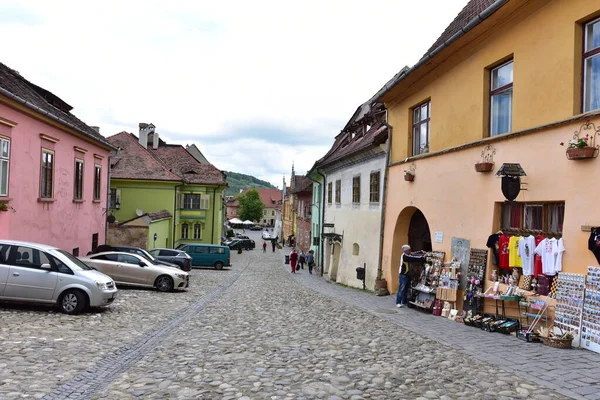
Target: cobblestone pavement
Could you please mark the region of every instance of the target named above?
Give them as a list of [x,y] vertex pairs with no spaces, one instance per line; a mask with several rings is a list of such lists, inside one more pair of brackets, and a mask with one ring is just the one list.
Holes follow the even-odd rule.
[[[77,317],[69,317],[39,308],[0,308],[0,399],[31,397],[53,399],[285,399],[507,399],[516,398],[551,399],[564,397],[550,389],[517,376],[512,371],[478,360],[455,346],[449,346],[400,327],[389,315],[405,316],[389,306],[389,297],[374,305],[386,308],[373,313],[367,300],[376,296],[329,284],[305,270],[293,275],[281,266],[282,254],[257,250],[231,255],[235,264],[230,271],[194,270],[190,292],[165,294],[141,290],[121,290],[119,302],[104,312],[93,312]],[[81,385],[89,379],[101,384]]]

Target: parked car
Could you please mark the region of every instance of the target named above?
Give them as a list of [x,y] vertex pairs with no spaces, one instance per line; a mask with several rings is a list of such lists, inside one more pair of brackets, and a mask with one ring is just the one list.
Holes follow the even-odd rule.
[[226,244],[230,249],[237,249],[239,244],[241,244],[242,248],[246,250],[251,250],[255,248],[255,241],[251,239],[243,239],[239,238],[241,239],[235,239],[231,241]]
[[109,276],[117,283],[150,287],[155,287],[158,291],[167,292],[177,289],[186,289],[189,285],[189,274],[177,268],[153,263],[139,254],[120,252],[104,252],[80,258],[80,260],[101,272]]
[[249,229],[252,231],[261,231],[262,229],[262,227],[258,225],[256,225],[252,227]]
[[265,230],[266,231],[263,231],[262,235],[262,239],[264,240],[268,240],[272,239],[272,238],[269,232]]
[[240,234],[236,234],[236,238],[239,239],[251,239],[246,235]]
[[223,269],[223,267],[230,267],[231,265],[230,251],[229,247],[225,246],[209,244],[182,244],[177,247],[177,249],[184,251],[192,257],[192,267],[211,266],[217,269]]
[[91,268],[67,252],[58,248],[42,244],[18,241],[0,240],[0,300],[54,304],[63,312],[67,314],[77,314],[87,307],[99,307],[106,306],[114,301],[117,293],[115,282],[108,276]]
[[186,271],[191,271],[191,258],[188,254],[183,251],[175,249],[160,248],[156,248],[149,251],[149,252],[155,259],[177,265],[181,270]]
[[130,253],[137,254],[144,257],[153,263],[166,266],[179,268],[178,264],[176,264],[162,260],[159,260],[152,255],[146,250],[141,248],[132,246],[112,245],[105,244],[96,247],[92,252],[92,254],[95,254],[103,252],[126,252]]

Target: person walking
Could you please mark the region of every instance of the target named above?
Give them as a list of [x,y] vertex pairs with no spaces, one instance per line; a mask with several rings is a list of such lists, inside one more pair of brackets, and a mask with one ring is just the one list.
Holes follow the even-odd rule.
[[263,253],[267,252],[266,251],[267,246],[266,241],[264,241],[262,246],[263,248]]
[[425,259],[422,255],[416,256],[411,254],[411,247],[406,244],[401,247],[403,252],[401,256],[399,270],[399,288],[397,292],[396,301],[396,307],[401,308],[407,304],[408,290],[410,286],[410,278],[409,274],[410,270],[409,264],[417,262],[420,263],[424,263]]
[[271,239],[272,249],[273,252],[275,252],[276,247],[277,243],[276,239]]
[[312,274],[312,270],[314,266],[314,252],[315,251],[311,250],[306,254],[306,262],[308,266],[309,274]]
[[297,253],[295,248],[293,248],[289,256],[290,263],[291,267],[291,272],[294,273],[296,272],[296,268],[298,259],[298,253]]
[[301,250],[299,254],[298,259],[299,267],[302,269],[304,269],[305,259],[305,255],[303,251]]

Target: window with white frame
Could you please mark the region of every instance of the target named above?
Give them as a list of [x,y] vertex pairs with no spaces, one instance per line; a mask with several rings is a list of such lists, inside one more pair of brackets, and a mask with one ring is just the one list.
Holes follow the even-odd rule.
[[83,200],[83,188],[84,166],[84,161],[80,159],[75,159],[74,176],[74,194],[73,196],[74,200]]
[[490,76],[491,80],[490,85],[490,136],[493,136],[509,132],[511,131],[512,111],[513,85],[513,62],[512,60],[492,69]]
[[40,188],[40,197],[44,199],[51,199],[53,196],[54,158],[54,152],[49,150],[43,149],[42,152],[42,163],[41,167]]
[[201,198],[201,194],[190,194],[186,193],[183,197],[183,209],[200,209]]
[[189,226],[187,223],[183,223],[181,226],[181,238],[184,239],[188,239],[189,237]]
[[429,152],[430,130],[430,123],[431,101],[428,101],[413,108],[412,112],[413,112],[413,155],[417,155]]
[[7,196],[8,194],[9,163],[10,151],[10,143],[9,139],[0,138],[0,196]]
[[201,224],[197,223],[194,224],[193,239],[201,239]]
[[583,111],[585,112],[600,109],[600,18],[586,24],[584,28],[584,42],[583,65],[584,84],[583,87]]

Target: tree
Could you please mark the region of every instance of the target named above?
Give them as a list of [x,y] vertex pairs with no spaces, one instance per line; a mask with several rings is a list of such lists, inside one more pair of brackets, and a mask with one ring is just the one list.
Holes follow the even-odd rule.
[[245,221],[246,220],[260,222],[263,216],[264,205],[261,200],[259,194],[257,190],[252,189],[244,193],[240,194],[237,198],[239,205],[240,214],[240,218]]

